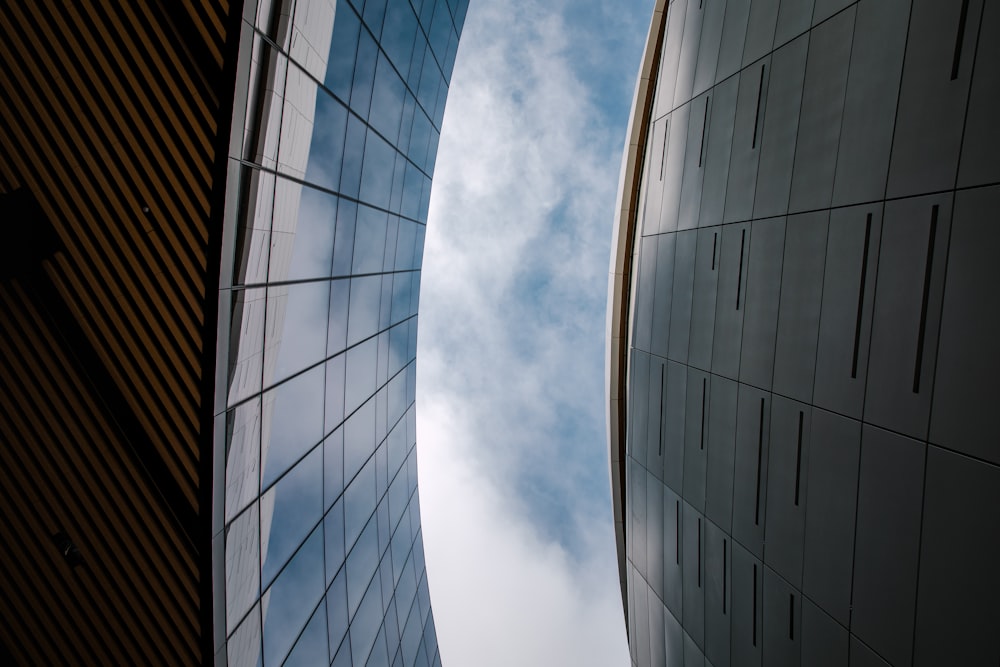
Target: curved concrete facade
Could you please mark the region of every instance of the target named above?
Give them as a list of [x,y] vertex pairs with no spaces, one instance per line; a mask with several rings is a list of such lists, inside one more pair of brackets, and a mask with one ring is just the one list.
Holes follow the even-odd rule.
[[424,234],[433,168],[450,77],[467,6],[467,0],[265,0],[246,3],[230,157],[220,294],[220,327],[215,409],[214,584],[216,665],[440,665],[424,562],[417,490],[414,401],[416,369],[417,310]]
[[1000,443],[992,407],[1000,401],[1000,333],[996,211],[1000,205],[1000,130],[1000,8],[982,0],[939,2],[928,0],[675,0],[657,3],[637,88],[619,194],[609,295],[608,370],[609,440],[619,553],[632,659],[634,665],[996,665],[1000,659],[1000,570],[994,565],[1000,542]]

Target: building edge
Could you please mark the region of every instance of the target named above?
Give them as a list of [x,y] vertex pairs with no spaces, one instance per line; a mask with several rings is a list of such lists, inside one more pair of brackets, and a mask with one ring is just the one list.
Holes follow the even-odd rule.
[[612,231],[606,318],[605,380],[607,413],[606,418],[611,492],[619,579],[626,629],[629,622],[626,569],[625,492],[626,405],[628,333],[632,303],[631,298],[634,278],[632,268],[644,150],[648,129],[667,18],[667,0],[655,0],[649,31],[641,61],[627,127]]

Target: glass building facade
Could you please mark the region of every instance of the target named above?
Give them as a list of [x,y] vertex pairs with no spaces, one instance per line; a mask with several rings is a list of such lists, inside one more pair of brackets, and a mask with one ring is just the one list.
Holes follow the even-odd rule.
[[215,436],[216,455],[214,560],[217,665],[440,665],[424,563],[417,491],[414,401],[418,294],[426,218],[441,121],[468,0],[250,0],[244,12],[228,179],[220,304]]
[[660,0],[656,5],[639,80],[622,176],[609,304],[609,429],[619,560],[633,665],[830,665],[995,665],[1000,663],[1000,567],[1000,446],[994,410],[1000,399],[997,243],[1000,200],[1000,6],[981,0]]

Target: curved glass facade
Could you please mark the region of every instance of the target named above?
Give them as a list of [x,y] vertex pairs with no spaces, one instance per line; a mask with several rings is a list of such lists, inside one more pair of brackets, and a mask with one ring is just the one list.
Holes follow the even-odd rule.
[[994,407],[1000,401],[997,298],[1000,269],[991,254],[1000,238],[995,220],[1000,201],[997,116],[1000,111],[1000,7],[982,0],[677,0],[657,2],[626,158],[610,311],[611,448],[630,645],[633,665],[994,665],[1000,661],[999,610],[1000,449]]
[[232,141],[222,276],[216,438],[216,612],[218,663],[234,665],[440,665],[425,573],[416,482],[414,386],[420,268],[433,165],[450,78],[467,0],[250,0],[244,16],[238,98],[245,96]]

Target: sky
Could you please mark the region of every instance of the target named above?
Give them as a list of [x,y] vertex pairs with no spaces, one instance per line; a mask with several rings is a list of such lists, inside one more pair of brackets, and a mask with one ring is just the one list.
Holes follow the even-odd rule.
[[420,503],[430,592],[442,661],[447,667],[622,666],[629,664],[614,544],[605,420],[605,314],[611,233],[626,126],[653,0],[473,0],[465,23],[444,118],[429,213],[422,278],[418,342],[417,427]]

